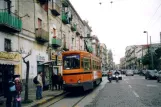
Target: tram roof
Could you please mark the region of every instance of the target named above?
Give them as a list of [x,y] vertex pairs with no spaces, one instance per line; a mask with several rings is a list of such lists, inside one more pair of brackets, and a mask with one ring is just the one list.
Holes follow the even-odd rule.
[[69,54],[67,55],[72,54],[88,54],[98,60],[100,59],[96,56],[86,51],[77,51],[79,50],[75,51],[74,50],[72,51],[66,51],[61,54],[65,55],[63,54]]

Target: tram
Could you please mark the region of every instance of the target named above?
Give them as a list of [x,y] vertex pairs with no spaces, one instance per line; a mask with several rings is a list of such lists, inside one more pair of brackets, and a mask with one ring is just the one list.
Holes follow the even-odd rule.
[[70,91],[74,88],[80,88],[84,90],[84,91],[89,90],[94,88],[95,86],[100,84],[102,80],[101,64],[101,60],[97,57],[93,55],[92,54],[85,51],[67,51],[62,53],[63,59],[63,82],[64,90],[69,91]]

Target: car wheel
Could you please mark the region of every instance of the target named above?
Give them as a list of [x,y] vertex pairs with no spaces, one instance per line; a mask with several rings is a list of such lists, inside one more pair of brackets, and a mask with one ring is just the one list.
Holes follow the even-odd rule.
[[158,77],[157,82],[160,82],[160,79]]
[[119,79],[122,80],[122,77]]
[[146,79],[147,79],[146,75],[145,78]]

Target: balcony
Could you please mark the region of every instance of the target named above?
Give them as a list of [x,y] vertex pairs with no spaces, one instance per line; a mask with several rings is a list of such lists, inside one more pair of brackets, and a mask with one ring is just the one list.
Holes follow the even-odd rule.
[[53,2],[54,3],[49,3],[49,8],[51,9],[51,13],[55,16],[59,16],[61,11],[59,6],[55,3]]
[[22,21],[19,17],[12,13],[9,14],[8,11],[4,10],[0,10],[0,30],[5,32],[9,32],[16,33],[21,31],[22,27]]
[[92,46],[88,46],[90,47],[88,48],[90,53],[94,52],[93,51],[93,50]]
[[80,32],[77,28],[76,35],[79,36],[80,34]]
[[62,0],[62,6],[64,7],[68,7],[68,3],[67,0]]
[[48,2],[48,0],[38,0],[40,4],[44,4]]
[[69,24],[69,19],[66,13],[64,11],[62,14],[62,22],[65,24]]
[[56,38],[52,38],[52,46],[53,48],[57,48],[61,46],[61,39]]
[[91,35],[89,34],[87,34],[87,37],[91,37]]
[[49,32],[48,32],[41,28],[36,28],[35,31],[36,29],[35,33],[36,31],[36,40],[40,43],[50,42],[49,41]]
[[71,30],[74,31],[76,31],[76,24],[72,24],[71,26]]

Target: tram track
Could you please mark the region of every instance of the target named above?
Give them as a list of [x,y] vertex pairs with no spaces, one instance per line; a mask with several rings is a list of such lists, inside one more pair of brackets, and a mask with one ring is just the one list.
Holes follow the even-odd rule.
[[[63,95],[56,98],[52,101],[48,102],[49,103],[44,105],[47,107],[51,107],[55,105],[55,104],[60,102],[66,98],[67,98],[68,95],[73,93],[69,92],[67,92],[63,94]],[[73,102],[75,103],[70,106],[71,107],[75,107],[87,96],[89,95],[86,93],[84,94],[86,95],[82,95],[76,102]]]

